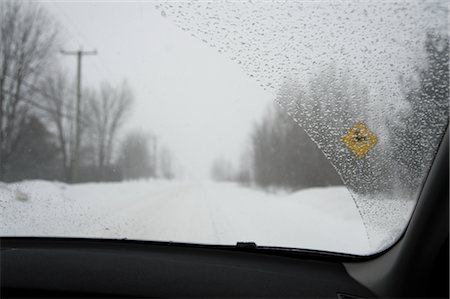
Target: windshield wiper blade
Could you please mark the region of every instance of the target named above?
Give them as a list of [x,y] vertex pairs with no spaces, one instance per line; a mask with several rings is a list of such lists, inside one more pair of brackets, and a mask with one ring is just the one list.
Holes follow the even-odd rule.
[[256,243],[254,242],[237,242],[236,245],[237,248],[246,249],[257,249],[258,247]]

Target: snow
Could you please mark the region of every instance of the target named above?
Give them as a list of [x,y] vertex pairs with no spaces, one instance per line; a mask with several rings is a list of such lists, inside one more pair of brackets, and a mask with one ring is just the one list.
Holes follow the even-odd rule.
[[37,181],[27,181],[9,184],[0,184],[0,197],[1,219],[0,236],[45,236],[131,239],[229,245],[239,241],[252,242],[262,246],[276,246],[309,249],[314,249],[364,255],[372,252],[362,219],[347,189],[343,186],[307,189],[289,194],[268,193],[231,183],[149,180],[117,183],[94,183],[69,185],[57,182]]

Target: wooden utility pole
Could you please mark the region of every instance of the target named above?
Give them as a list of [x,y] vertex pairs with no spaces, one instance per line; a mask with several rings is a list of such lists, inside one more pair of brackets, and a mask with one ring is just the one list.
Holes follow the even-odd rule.
[[77,51],[70,51],[60,50],[63,55],[77,55],[77,89],[76,96],[77,94],[76,103],[76,107],[75,130],[75,145],[72,152],[71,156],[70,171],[71,182],[75,184],[78,180],[79,166],[80,139],[81,105],[82,90],[81,89],[81,73],[82,59],[84,55],[96,55],[98,51],[84,51],[81,49]]

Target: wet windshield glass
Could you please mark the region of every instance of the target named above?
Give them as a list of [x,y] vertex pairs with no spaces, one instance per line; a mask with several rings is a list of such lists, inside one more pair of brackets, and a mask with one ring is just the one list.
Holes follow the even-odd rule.
[[234,244],[241,241],[252,241],[259,245],[322,250],[365,255],[381,251],[394,243],[406,227],[448,122],[448,9],[445,1],[384,1],[364,2],[290,1],[203,2],[175,1],[134,3],[74,2],[4,2],[0,2],[0,101],[0,200],[2,215],[1,236],[49,236],[138,239],[211,244]]

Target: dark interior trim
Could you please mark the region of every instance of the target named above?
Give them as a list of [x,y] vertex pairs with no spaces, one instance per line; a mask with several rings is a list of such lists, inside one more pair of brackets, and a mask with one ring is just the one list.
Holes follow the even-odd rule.
[[232,297],[255,297],[336,298],[338,294],[350,294],[364,298],[374,296],[369,290],[350,277],[341,263],[307,258],[302,259],[261,254],[256,252],[248,252],[211,248],[196,248],[150,244],[133,244],[112,240],[101,242],[85,240],[53,240],[49,238],[32,244],[19,239],[4,239],[2,243],[1,257],[1,284],[3,297],[86,297]]
[[[393,247],[374,259],[366,261],[344,263],[349,274],[356,280],[363,284],[380,297],[425,297],[429,295],[429,286],[433,284],[433,274],[435,262],[449,238],[449,138],[447,129],[432,166],[425,182],[416,207],[404,235]],[[448,261],[444,271],[448,272]]]

